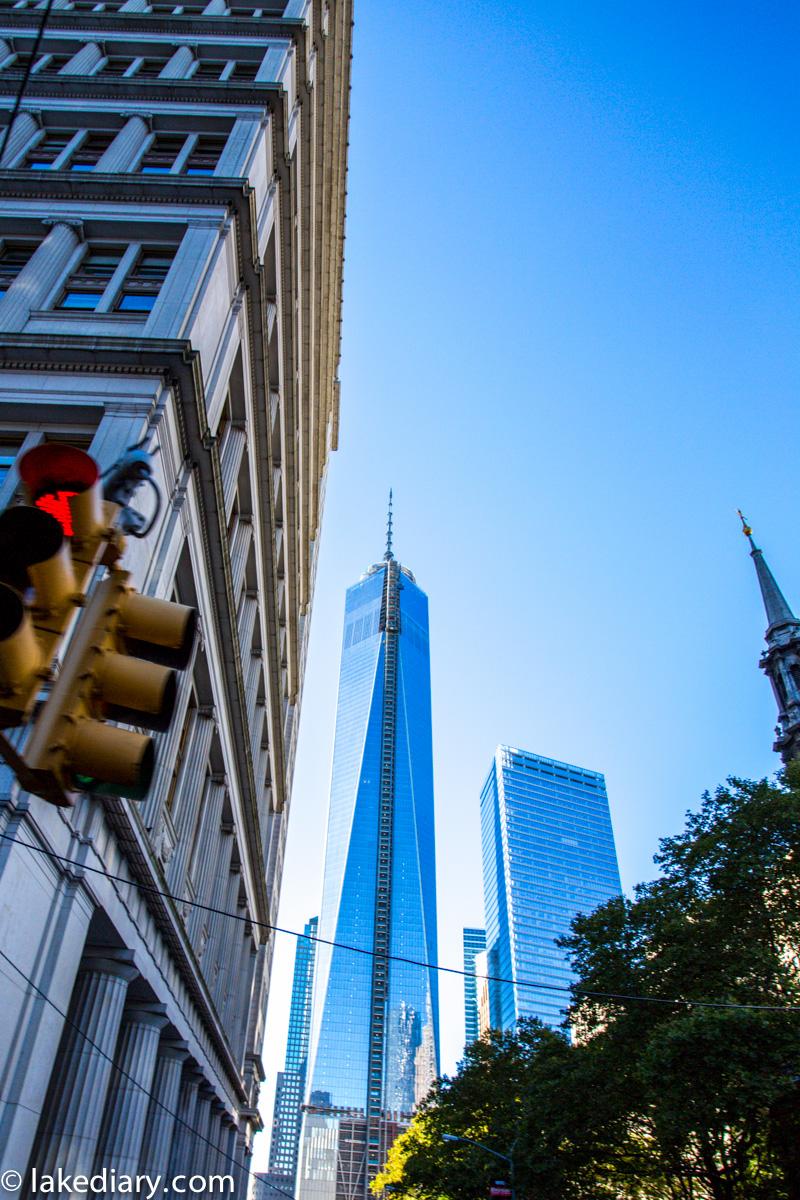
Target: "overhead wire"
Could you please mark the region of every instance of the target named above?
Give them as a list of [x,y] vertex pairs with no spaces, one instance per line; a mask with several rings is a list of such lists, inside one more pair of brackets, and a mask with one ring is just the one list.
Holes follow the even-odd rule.
[[680,1007],[800,1013],[800,1005],[762,1004],[715,1000],[703,1000],[590,990],[527,979],[484,974],[463,969],[390,953],[382,953],[323,937],[293,930],[181,896],[57,853],[44,847],[36,846],[8,833],[0,833],[0,838],[32,851],[152,895],[248,925],[369,957],[416,966],[455,976],[504,984],[540,991],[564,993],[582,998],[622,1003],[633,1002],[676,1006]]

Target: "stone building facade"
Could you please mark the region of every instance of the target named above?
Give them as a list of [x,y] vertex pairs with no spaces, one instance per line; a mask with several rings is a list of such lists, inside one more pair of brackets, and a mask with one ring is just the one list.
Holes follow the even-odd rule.
[[[233,1174],[244,1196],[262,1072],[260,1052],[271,955],[270,925],[276,921],[326,464],[338,438],[338,380],[351,22],[351,0],[164,3],[55,0],[0,168],[0,509],[18,495],[17,456],[43,440],[83,446],[107,469],[129,445],[148,439],[162,504],[150,534],[129,543],[124,562],[140,592],[196,605],[201,627],[192,663],[183,673],[171,728],[158,736],[157,773],[145,801],[80,797],[72,809],[57,809],[21,791],[6,768],[0,780],[0,1164],[4,1169],[77,1172]],[[0,5],[0,105],[7,119],[35,39],[42,6],[22,0]],[[141,492],[136,503],[149,510],[156,493]]]

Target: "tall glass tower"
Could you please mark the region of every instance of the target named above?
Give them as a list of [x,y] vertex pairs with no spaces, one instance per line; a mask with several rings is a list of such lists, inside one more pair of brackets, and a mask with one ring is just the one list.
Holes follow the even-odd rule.
[[[557,938],[569,933],[571,920],[578,912],[588,912],[621,892],[621,888],[604,778],[601,774],[503,745],[498,747],[481,795],[482,845],[491,1024],[494,1028],[512,1029],[521,1017],[536,1017],[553,1028],[560,1024],[569,1001],[567,990],[573,979],[567,953],[555,944]],[[520,986],[524,980],[536,981],[541,987]],[[513,981],[500,983],[490,977]]]
[[311,1004],[318,924],[316,915],[305,924],[304,937],[297,939],[284,1071],[277,1074],[272,1134],[267,1183],[274,1184],[285,1193],[293,1194],[294,1188],[302,1114],[301,1108],[305,1094],[311,1013]]
[[470,1045],[479,1038],[479,1012],[478,981],[476,975],[476,957],[486,949],[486,932],[483,928],[464,927],[463,932],[464,999],[465,1003],[465,1047]]
[[388,1148],[438,1074],[438,999],[436,970],[400,959],[434,963],[437,955],[428,603],[410,571],[398,563],[391,550],[391,508],[386,555],[347,591],[332,778],[309,1061],[309,1100],[305,1117],[298,1173],[298,1196],[303,1200],[351,1200],[368,1195],[367,1187],[385,1161]]

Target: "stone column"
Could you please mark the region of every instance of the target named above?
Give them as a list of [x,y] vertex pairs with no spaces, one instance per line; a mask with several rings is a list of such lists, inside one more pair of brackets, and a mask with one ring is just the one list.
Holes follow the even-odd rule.
[[199,1086],[202,1081],[202,1074],[196,1066],[191,1066],[184,1073],[181,1083],[177,1119],[174,1126],[169,1164],[169,1174],[172,1178],[178,1174],[191,1174],[195,1139],[196,1119]]
[[158,78],[186,78],[188,72],[194,61],[194,57],[190,49],[186,46],[181,46],[174,53],[160,73]]
[[24,328],[31,311],[41,306],[66,266],[80,240],[81,223],[58,222],[53,224],[49,233],[11,285],[5,296],[0,301],[0,331],[17,332]]
[[112,1057],[119,1032],[128,984],[137,974],[129,951],[106,955],[87,955],[79,969],[36,1138],[36,1145],[31,1162],[41,1174],[54,1174],[60,1167],[65,1174],[91,1174],[93,1166],[112,1066]]
[[142,146],[149,134],[147,123],[139,116],[133,116],[127,121],[98,161],[96,170],[100,172],[124,172],[130,169]]
[[188,1055],[188,1044],[182,1041],[162,1040],[159,1045],[151,1091],[152,1098],[149,1105],[138,1167],[138,1172],[148,1174],[152,1177],[157,1174],[166,1176],[169,1163],[169,1153],[176,1125],[176,1112],[178,1111],[182,1066]]
[[99,45],[95,43],[87,43],[64,65],[58,73],[68,75],[86,75],[105,57]]
[[210,1],[203,10],[203,15],[216,15],[225,14],[227,7],[227,0],[210,0]]
[[17,116],[12,127],[0,165],[6,167],[16,159],[25,147],[39,131],[39,124],[31,113],[22,111]]
[[205,1173],[207,1159],[210,1148],[208,1143],[212,1140],[209,1135],[213,1116],[211,1107],[214,1096],[213,1091],[204,1080],[200,1085],[194,1125],[195,1132],[192,1159],[192,1170],[196,1173],[201,1174]]
[[235,1150],[234,1157],[236,1165],[232,1170],[234,1178],[234,1192],[235,1200],[245,1200],[248,1194],[250,1179],[249,1174],[251,1154],[252,1152],[247,1141],[247,1134],[243,1129],[236,1132],[235,1143]]
[[148,7],[147,0],[127,0],[119,9],[120,12],[140,12],[145,11]]
[[158,1004],[137,1004],[126,1009],[115,1057],[115,1069],[111,1078],[105,1114],[94,1169],[114,1168],[119,1175],[136,1174],[145,1125],[160,1033],[167,1020],[165,1006]]

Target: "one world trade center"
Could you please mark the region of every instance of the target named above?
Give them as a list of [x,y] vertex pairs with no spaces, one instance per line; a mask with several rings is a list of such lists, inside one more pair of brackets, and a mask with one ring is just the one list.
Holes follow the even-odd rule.
[[386,554],[347,592],[313,1009],[306,1102],[297,1178],[298,1200],[361,1200],[384,1162],[390,1146],[438,1074],[439,1048],[437,976],[433,967],[437,954],[428,602],[411,573],[392,554],[391,508]]

